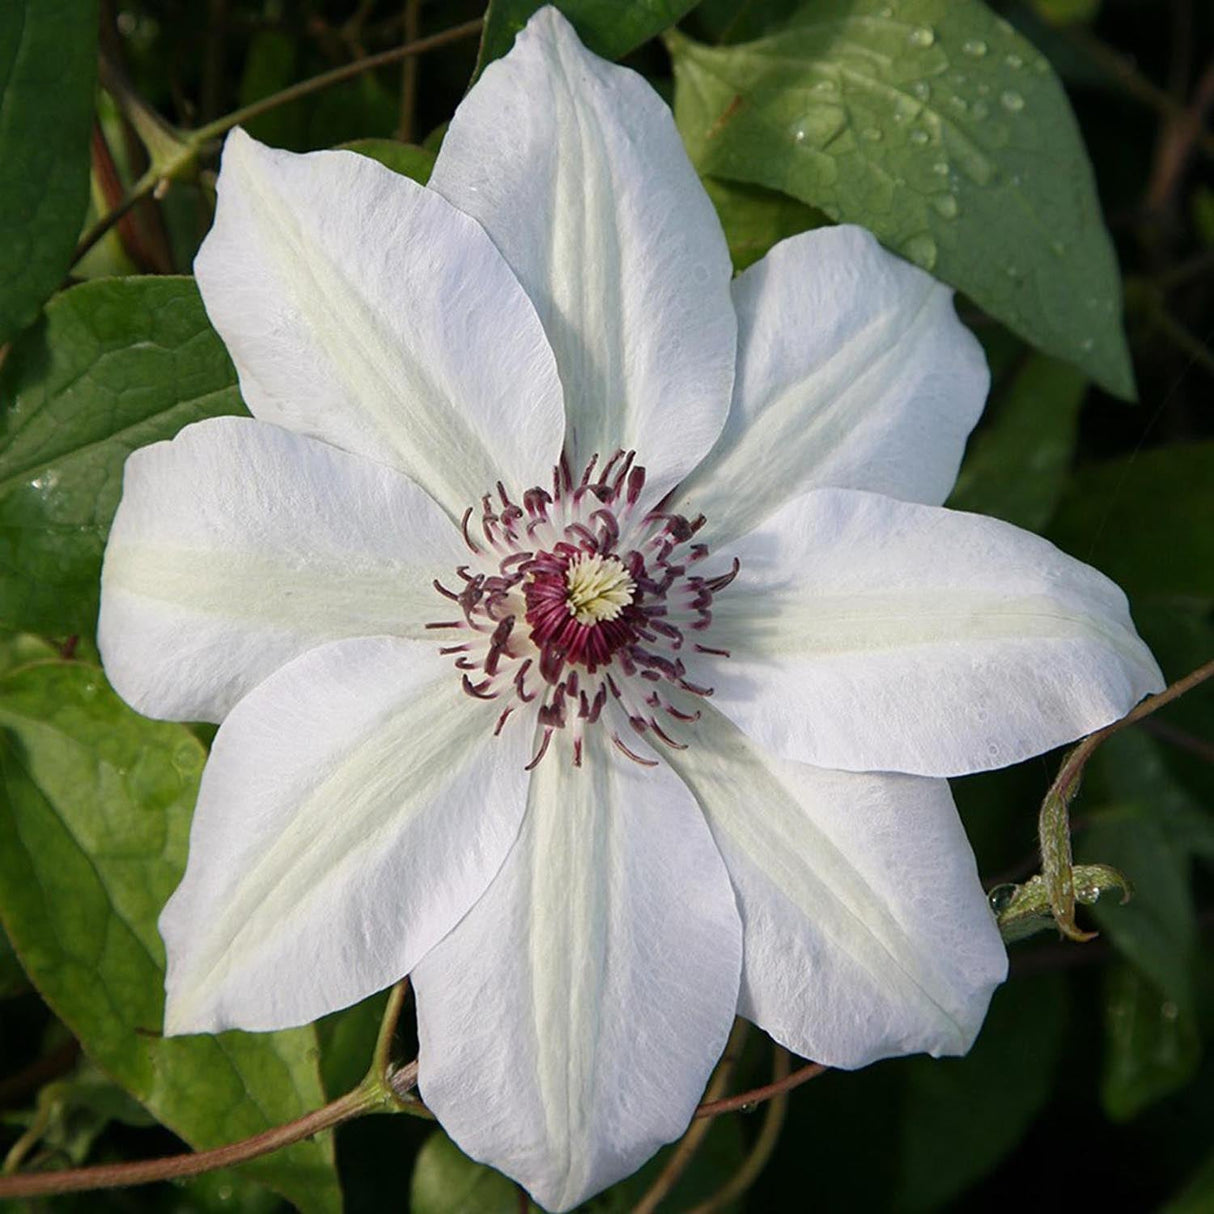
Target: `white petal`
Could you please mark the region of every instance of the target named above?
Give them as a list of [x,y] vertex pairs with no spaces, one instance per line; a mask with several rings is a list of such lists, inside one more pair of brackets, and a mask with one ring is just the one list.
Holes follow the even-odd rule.
[[122,499],[113,524],[104,562],[98,640],[107,674],[121,696],[145,715],[173,719],[219,721],[250,688],[291,658],[320,643],[350,636],[389,635],[423,637],[425,622],[446,618],[450,610],[431,585],[468,558],[456,529],[436,504],[407,478],[392,469],[251,419],[219,418],[187,427],[173,440],[141,448],[126,461]]
[[1163,687],[1158,667],[1133,628],[1123,593],[1102,574],[1056,550],[1048,541],[997,520],[845,489],[810,491],[773,514],[763,525],[728,548],[742,561],[739,578],[714,603],[713,644],[733,653],[712,671],[716,705],[764,747],[786,757],[845,770],[955,775],[1012,764],[1088,733],[1123,715],[1142,696]]
[[955,481],[967,436],[981,413],[990,380],[981,346],[955,315],[951,292],[923,271],[884,250],[870,233],[853,225],[815,230],[781,242],[732,284],[739,325],[738,367],[731,413],[716,447],[680,490],[680,508],[685,514],[706,513],[718,536],[731,538],[752,529],[779,506],[811,487],[859,488],[930,504],[942,504]]
[[297,154],[266,148],[237,129],[225,144],[215,224],[194,264],[206,309],[236,363],[243,396],[254,415],[400,468],[457,517],[502,477],[516,492],[546,479],[560,451],[563,427],[561,392],[553,356],[530,301],[482,229],[433,192],[367,158],[344,150]]
[[661,1145],[683,1133],[726,1039],[736,1004],[741,953],[740,926],[727,875],[698,808],[682,783],[665,767],[643,768],[611,750],[600,729],[588,731],[586,765],[576,770],[555,749],[538,766],[521,835],[496,880],[460,925],[425,957],[413,974],[418,1003],[420,1087],[423,1097],[464,1152],[518,1179],[546,1209],[565,1210],[633,1171]]
[[959,1054],[968,1050],[982,1022],[992,991],[1006,975],[1006,955],[946,782],[910,776],[843,773],[783,761],[766,754],[710,707],[696,726],[691,747],[670,760],[698,798],[731,875],[744,925],[744,964],[739,1011],[796,1053],[836,1067],[855,1068],[883,1057],[908,1053]]
[[493,737],[494,708],[464,695],[455,672],[430,644],[380,638],[337,642],[309,652],[270,677],[233,710],[216,736],[193,821],[187,873],[159,920],[168,953],[166,1033],[175,1034],[236,1028],[267,1030],[302,1024],[360,999],[402,977],[455,923],[491,881],[515,839],[525,805],[530,737],[522,730]]
[[656,500],[698,462],[717,439],[728,408],[737,328],[729,296],[730,262],[720,225],[679,139],[670,111],[641,77],[587,53],[558,10],[548,7],[535,14],[507,56],[490,65],[453,117],[429,185],[483,224],[534,301],[554,350],[565,390],[568,423],[567,448],[576,466],[596,452],[606,456],[618,448],[635,448],[649,475],[647,500]]

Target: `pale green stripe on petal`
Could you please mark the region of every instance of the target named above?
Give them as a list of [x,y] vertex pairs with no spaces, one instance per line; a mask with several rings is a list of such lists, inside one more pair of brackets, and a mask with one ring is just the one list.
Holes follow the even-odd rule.
[[526,799],[526,765],[533,739],[523,728],[494,737],[495,708],[464,695],[457,674],[431,644],[381,639],[342,641],[311,651],[271,676],[243,700],[222,725],[206,769],[191,834],[188,873],[160,918],[169,956],[166,1026],[171,1033],[287,1027],[346,1006],[402,977],[463,915],[496,873],[517,833]]
[[945,781],[912,777],[845,773],[790,763],[765,753],[717,711],[706,704],[685,751],[670,752],[670,762],[697,798],[729,870],[744,925],[744,968],[739,1010],[797,1053],[833,1066],[857,1067],[882,1057],[913,1052],[964,1054],[979,1028],[992,991],[1005,974],[1007,960]]

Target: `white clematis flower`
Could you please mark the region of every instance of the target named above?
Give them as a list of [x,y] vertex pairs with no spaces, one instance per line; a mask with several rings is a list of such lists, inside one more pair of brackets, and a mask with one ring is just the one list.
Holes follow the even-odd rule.
[[519,1179],[545,1207],[563,1211],[628,1173],[685,1128],[738,1012],[797,1053],[842,1068],[909,1051],[964,1053],[1005,970],[1005,956],[944,778],[1015,762],[1105,725],[1162,682],[1115,585],[1036,537],[994,520],[941,509],[989,382],[978,344],[956,319],[949,291],[854,227],[815,231],[785,241],[733,283],[723,235],[662,102],[637,75],[589,55],[557,12],[544,9],[470,93],[453,120],[428,189],[348,152],[288,155],[234,132],[224,152],[217,219],[195,267],[207,309],[232,354],[253,419],[207,420],[131,456],[105,563],[99,644],[112,682],[148,716],[222,722],[201,787],[186,876],[160,921],[169,956],[166,1032],[277,1028],[311,1021],[412,973],[418,1000],[421,1094],[463,1150]]

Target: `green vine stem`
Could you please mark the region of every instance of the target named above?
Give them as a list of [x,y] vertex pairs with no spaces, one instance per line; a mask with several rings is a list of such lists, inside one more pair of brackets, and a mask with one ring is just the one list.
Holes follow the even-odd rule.
[[1062,934],[1075,941],[1090,940],[1094,934],[1080,929],[1075,920],[1076,901],[1073,863],[1070,840],[1069,807],[1078,790],[1085,765],[1102,742],[1127,727],[1140,721],[1214,676],[1214,659],[1155,694],[1146,698],[1122,718],[1084,738],[1067,756],[1043,801],[1039,816],[1039,839],[1042,863],[1042,872],[1055,922]]

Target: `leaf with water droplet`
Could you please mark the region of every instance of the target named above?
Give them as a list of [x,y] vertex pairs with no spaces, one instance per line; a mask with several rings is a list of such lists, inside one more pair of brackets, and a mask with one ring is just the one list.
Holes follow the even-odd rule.
[[[147,720],[125,706],[105,682],[101,670],[78,662],[42,661],[0,675],[0,912],[7,934],[39,992],[93,1060],[164,1123],[197,1149],[235,1141],[301,1116],[324,1103],[314,1029],[165,1038],[160,1033],[163,1003],[164,953],[156,918],[184,871],[188,832],[201,769],[202,748],[183,725]],[[334,1214],[342,1208],[330,1139],[319,1137],[245,1165],[251,1175],[281,1192],[308,1214]],[[194,750],[193,771],[183,771],[179,751]]]
[[[1079,132],[1061,84],[1031,45],[977,0],[922,0],[880,6],[873,0],[800,0],[786,21],[758,41],[718,47],[697,44],[675,30],[666,36],[676,67],[676,121],[702,173],[783,190],[838,220],[866,225],[890,248],[905,255],[908,243],[926,233],[936,245],[930,268],[1042,352],[1073,362],[1112,393],[1133,396],[1133,380],[1122,325],[1120,276]],[[807,155],[792,133],[824,102],[832,108],[830,137]],[[959,209],[953,218],[932,202],[941,191],[936,175],[946,175]],[[846,81],[840,95],[823,98],[813,86],[824,77]],[[1065,243],[1069,256],[1060,264],[1053,243]],[[1011,278],[1004,270],[1013,256],[1019,273]]]

